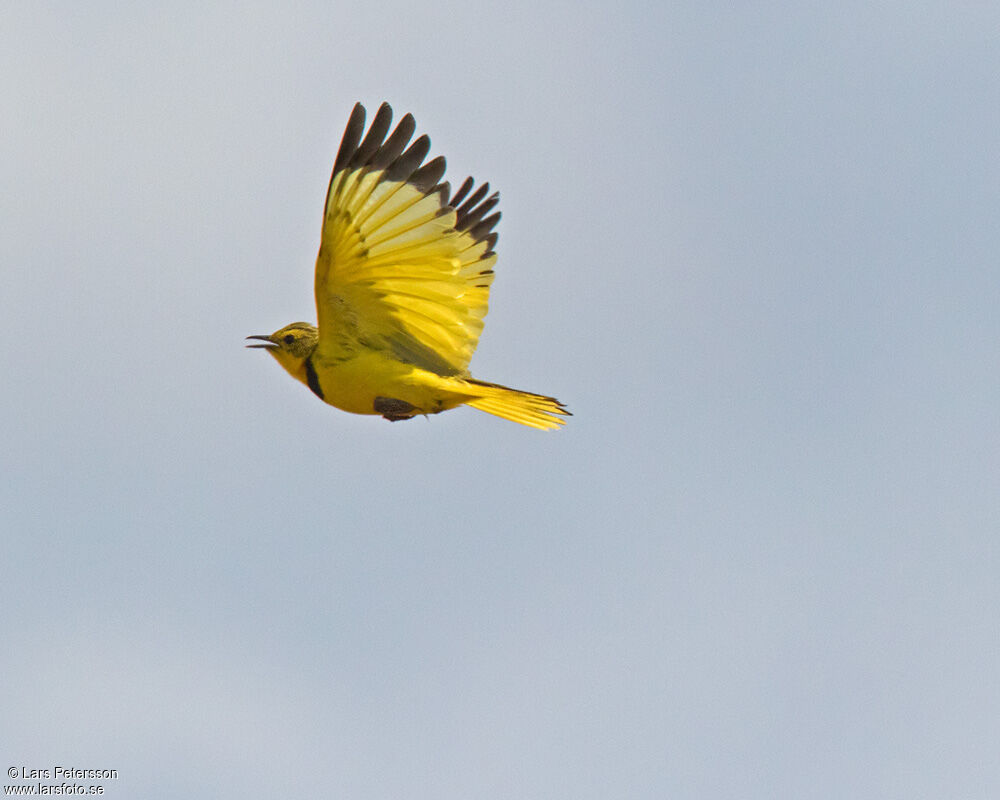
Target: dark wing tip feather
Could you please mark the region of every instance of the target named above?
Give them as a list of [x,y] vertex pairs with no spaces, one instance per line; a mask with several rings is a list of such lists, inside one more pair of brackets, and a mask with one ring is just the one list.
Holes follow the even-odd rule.
[[489,182],[476,187],[474,178],[468,177],[449,200],[450,184],[442,181],[446,168],[445,158],[441,155],[423,164],[430,149],[430,138],[425,134],[410,142],[417,128],[412,114],[405,114],[391,132],[393,113],[389,103],[383,102],[365,134],[366,109],[360,102],[354,105],[335,160],[333,176],[345,169],[367,168],[384,171],[386,180],[408,182],[424,194],[438,194],[442,209],[454,209],[456,216],[455,229],[469,233],[476,241],[487,241],[487,253],[492,253],[498,234],[492,231],[501,217],[500,212],[485,216],[499,204],[499,192],[488,196]]
[[[446,159],[442,156],[438,156],[417,169],[409,178],[409,182],[418,188],[421,192],[429,193],[432,188],[437,186],[446,169]],[[447,194],[444,194],[445,204],[447,204]]]
[[493,252],[498,236],[493,230],[501,217],[499,212],[490,216],[485,216],[500,203],[499,192],[495,192],[487,198],[489,183],[484,183],[469,195],[473,182],[470,177],[462,186],[459,194],[452,201],[452,207],[459,203],[456,209],[456,230],[465,231],[477,242],[485,240],[488,244],[485,255]]
[[394,181],[408,181],[425,194],[438,184],[445,171],[445,162],[442,156],[422,165],[430,149],[430,138],[424,135],[409,143],[417,127],[412,114],[405,114],[390,135],[393,113],[390,104],[383,102],[379,108],[368,129],[366,135],[364,130],[366,115],[365,107],[360,102],[354,106],[342,139],[334,167],[333,176],[346,169],[369,168],[384,171],[386,179]]
[[489,189],[489,182],[483,184],[464,201],[461,206],[456,208],[457,215],[459,219],[459,224],[469,213],[485,196]]
[[335,162],[333,174],[335,174],[348,165],[358,147],[364,127],[366,112],[364,107],[360,102],[355,104],[344,132]]
[[439,193],[443,207],[450,206],[450,184],[448,181],[444,181],[433,187],[431,191]]
[[354,168],[368,164],[381,147],[391,125],[393,113],[391,107],[388,103],[383,103],[380,107],[368,130],[367,134],[350,159],[349,166]]
[[393,181],[408,181],[410,177],[420,166],[430,149],[430,138],[425,134],[416,139],[410,147],[391,164],[386,169],[386,178]]
[[[379,108],[368,129],[366,135],[364,130],[366,115],[365,107],[359,102],[354,106],[339,148],[333,171],[334,176],[343,169],[355,169],[367,166],[383,170],[401,158],[417,126],[411,113],[402,117],[391,134],[388,134],[392,124],[393,112],[389,103],[383,102]],[[413,168],[419,167],[419,162]]]
[[501,213],[498,212],[484,219],[469,230],[470,235],[477,241],[480,240],[492,231],[501,218]]
[[456,226],[458,230],[467,230],[471,228],[483,219],[488,212],[498,205],[500,201],[498,191],[474,208],[463,214]]
[[457,209],[459,205],[464,199],[474,184],[474,180],[471,176],[467,177],[451,200],[450,204]]
[[374,169],[383,169],[387,167],[401,155],[415,132],[416,126],[415,120],[411,114],[406,114],[398,123],[396,128],[371,160],[371,164]]

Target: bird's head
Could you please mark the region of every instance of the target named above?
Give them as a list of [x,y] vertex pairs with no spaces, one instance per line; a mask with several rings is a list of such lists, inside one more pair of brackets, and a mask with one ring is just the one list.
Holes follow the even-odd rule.
[[304,381],[304,362],[314,351],[318,342],[318,329],[312,325],[304,322],[294,322],[269,335],[250,335],[246,339],[261,340],[259,344],[251,344],[246,347],[266,349],[292,376]]

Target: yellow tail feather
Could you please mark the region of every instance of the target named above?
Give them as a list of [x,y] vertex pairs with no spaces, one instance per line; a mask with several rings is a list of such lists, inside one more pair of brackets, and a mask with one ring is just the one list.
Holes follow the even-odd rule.
[[554,398],[521,391],[495,384],[468,379],[463,382],[477,392],[477,396],[465,401],[465,404],[487,413],[531,427],[544,430],[556,429],[566,423],[562,417],[571,415],[564,405]]

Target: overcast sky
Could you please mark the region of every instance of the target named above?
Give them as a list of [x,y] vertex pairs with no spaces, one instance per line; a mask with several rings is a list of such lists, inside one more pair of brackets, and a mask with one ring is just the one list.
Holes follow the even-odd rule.
[[[5,556],[0,593],[0,767],[117,769],[108,798],[248,797],[413,798],[995,798],[1000,795],[1000,370],[1000,8],[994,2],[698,3],[670,3],[7,4],[0,29],[0,387],[0,527]],[[355,101],[412,112],[456,183],[470,173],[501,190],[503,213],[490,315],[472,369],[477,377],[559,397],[575,414],[563,431],[543,434],[466,408],[405,423],[348,415],[323,404],[243,338],[314,317],[311,278],[326,185],[346,119]]]

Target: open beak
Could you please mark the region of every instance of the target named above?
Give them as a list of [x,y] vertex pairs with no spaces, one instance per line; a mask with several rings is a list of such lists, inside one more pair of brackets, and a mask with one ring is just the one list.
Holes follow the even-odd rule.
[[274,343],[270,335],[254,335],[246,337],[249,340],[261,340],[266,343],[260,344],[251,344],[247,345],[248,348],[277,349],[278,345]]

